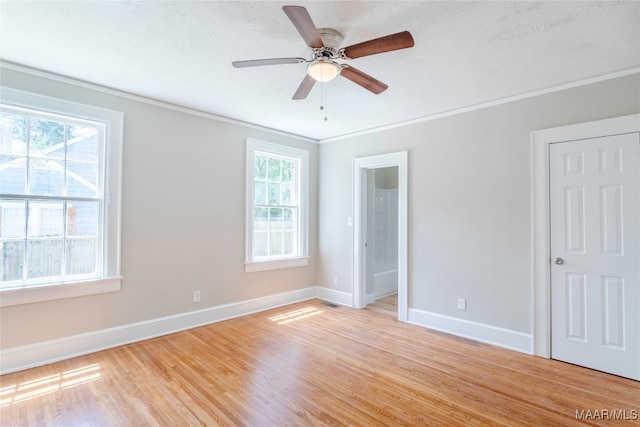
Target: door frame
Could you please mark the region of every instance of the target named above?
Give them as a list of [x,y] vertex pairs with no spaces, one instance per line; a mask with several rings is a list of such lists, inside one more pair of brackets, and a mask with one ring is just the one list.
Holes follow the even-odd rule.
[[366,273],[364,269],[366,265],[366,257],[365,244],[366,232],[362,232],[365,225],[367,220],[363,217],[366,213],[367,182],[366,175],[367,170],[391,167],[398,167],[398,320],[406,322],[408,310],[407,250],[408,246],[408,202],[408,151],[392,153],[353,159],[354,205],[353,238],[353,256],[352,260],[353,272],[353,308],[363,309],[366,305]]
[[535,131],[531,134],[532,164],[532,269],[533,309],[532,313],[533,339],[533,353],[538,356],[551,358],[551,271],[550,236],[550,211],[549,146],[553,143],[607,136],[611,135],[640,132],[640,114],[625,116]]

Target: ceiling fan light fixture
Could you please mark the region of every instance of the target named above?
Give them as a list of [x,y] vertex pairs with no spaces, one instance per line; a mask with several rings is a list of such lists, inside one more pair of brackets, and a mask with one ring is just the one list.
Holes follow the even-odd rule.
[[321,82],[325,82],[329,81],[333,79],[339,75],[341,71],[341,66],[337,63],[333,61],[320,60],[316,60],[309,65],[307,69],[307,74],[315,80]]

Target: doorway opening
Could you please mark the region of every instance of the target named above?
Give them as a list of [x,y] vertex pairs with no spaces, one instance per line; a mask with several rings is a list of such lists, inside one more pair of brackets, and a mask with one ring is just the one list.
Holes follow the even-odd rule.
[[397,314],[398,274],[398,166],[383,168],[367,169],[366,239],[366,303],[368,308],[387,313]]
[[368,303],[375,303],[378,299],[380,305],[384,304],[386,309],[395,309],[399,320],[406,321],[408,308],[407,261],[407,152],[394,153],[354,159],[354,206],[353,307],[358,308],[365,308]]

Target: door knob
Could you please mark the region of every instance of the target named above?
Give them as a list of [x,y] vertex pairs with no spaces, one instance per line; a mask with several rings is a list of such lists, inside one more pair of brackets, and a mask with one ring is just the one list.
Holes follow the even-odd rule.
[[560,265],[561,265],[565,262],[564,261],[563,259],[558,257],[554,260],[555,264]]

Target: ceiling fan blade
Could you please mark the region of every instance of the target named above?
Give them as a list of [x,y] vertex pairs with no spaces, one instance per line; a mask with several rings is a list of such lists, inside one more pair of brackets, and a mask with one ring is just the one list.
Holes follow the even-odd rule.
[[343,66],[341,73],[341,77],[342,76],[346,78],[368,90],[375,94],[379,94],[384,91],[389,87],[382,82],[355,68],[350,66]]
[[284,11],[309,47],[314,48],[322,48],[324,45],[319,33],[306,8],[299,6],[283,6]]
[[252,60],[236,61],[232,62],[233,67],[238,68],[250,67],[270,65],[285,64],[293,64],[297,63],[306,62],[306,60],[302,58],[272,58],[270,59],[262,59]]
[[316,81],[315,79],[308,75],[305,75],[305,77],[299,86],[292,98],[294,100],[305,99],[310,92],[314,85]]
[[370,55],[412,47],[414,46],[414,41],[411,33],[407,31],[397,33],[352,45],[341,49],[349,60]]

